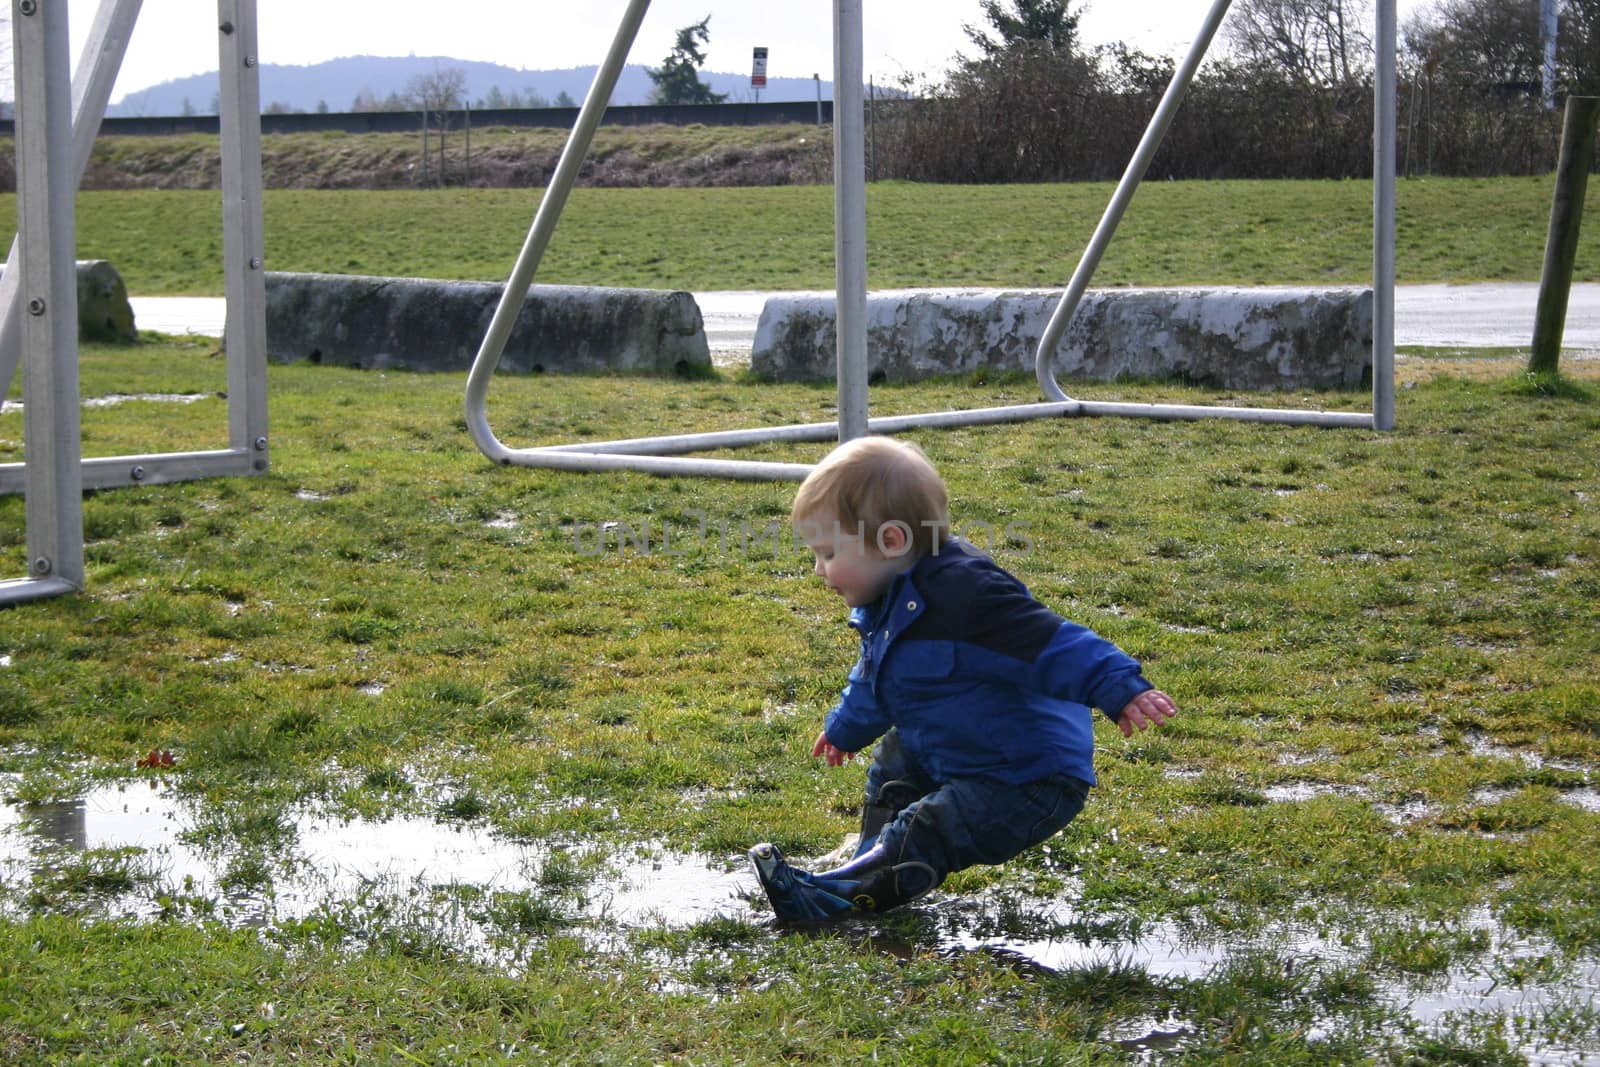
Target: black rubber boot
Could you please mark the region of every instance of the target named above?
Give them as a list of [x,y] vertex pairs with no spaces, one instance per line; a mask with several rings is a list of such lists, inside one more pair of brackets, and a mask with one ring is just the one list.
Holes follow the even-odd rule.
[[940,881],[934,869],[918,861],[892,863],[885,851],[877,847],[834,870],[816,873],[802,871],[788,865],[777,846],[766,844],[755,846],[748,855],[778,918],[791,921],[813,921],[829,919],[851,912],[882,912],[911,901],[933,889]]
[[873,848],[881,831],[906,807],[921,797],[913,783],[901,780],[893,780],[880,787],[876,796],[863,805],[860,831],[853,858],[862,856]]

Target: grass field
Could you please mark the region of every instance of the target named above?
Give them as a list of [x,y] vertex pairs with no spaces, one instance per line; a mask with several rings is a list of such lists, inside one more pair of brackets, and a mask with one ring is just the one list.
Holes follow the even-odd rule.
[[[817,856],[850,828],[863,768],[826,770],[804,754],[853,654],[840,609],[779,530],[790,487],[626,476],[570,476],[492,466],[469,447],[460,415],[461,377],[272,367],[274,469],[264,477],[92,493],[84,504],[90,581],[84,594],[0,610],[0,1058],[7,1063],[903,1063],[1502,1064],[1581,1061],[1600,1022],[1599,802],[1600,408],[1593,385],[1411,360],[1396,433],[1090,419],[916,434],[951,480],[957,518],[1049,602],[1132,650],[1184,709],[1169,729],[1126,741],[1102,723],[1101,786],[1082,817],[1049,845],[1002,868],[966,871],[902,914],[810,932],[773,927],[738,859],[758,839]],[[545,376],[496,382],[491,418],[514,444],[830,418],[831,387]],[[134,401],[84,411],[90,453],[216,446],[224,439],[223,369],[208,345],[162,341],[85,351],[84,394],[189,394],[192,403]],[[1032,384],[1000,380],[878,389],[876,413],[1031,400]],[[0,499],[0,575],[23,572],[23,501]],[[1094,399],[1239,401],[1183,386],[1100,385]],[[20,454],[21,414],[0,414],[0,460]],[[460,850],[446,871],[409,861],[417,844]],[[1294,396],[1306,406],[1361,408],[1360,394]],[[394,849],[375,867],[358,866],[361,839]],[[819,448],[770,446],[764,454],[811,460]],[[135,768],[150,750],[171,752],[171,768]]]
[[[902,913],[810,931],[776,926],[740,859],[759,840],[817,857],[852,829],[864,768],[823,768],[805,755],[854,655],[840,606],[782,530],[792,486],[532,471],[491,465],[470,446],[461,412],[463,378],[297,365],[270,368],[273,469],[263,476],[89,493],[84,504],[88,587],[79,595],[0,609],[0,1061],[7,1064],[416,1063],[1498,1065],[1591,1063],[1600,1013],[1600,367],[1575,360],[1566,377],[1526,377],[1520,351],[1480,358],[1430,351],[1403,359],[1394,433],[1086,418],[914,434],[950,480],[956,521],[1049,603],[1132,651],[1184,710],[1168,728],[1129,740],[1100,724],[1099,788],[1072,827],[1006,867],[965,871]],[[711,289],[831,286],[831,204],[827,189],[578,191],[541,280]],[[1362,183],[1194,183],[1143,190],[1098,282],[1364,281],[1370,188]],[[1108,187],[942,188],[874,187],[873,285],[1060,284],[1101,209]],[[283,193],[267,197],[269,267],[452,277],[504,277],[531,217],[535,193]],[[713,378],[499,377],[490,420],[510,445],[832,419],[833,388]],[[139,346],[84,348],[82,393],[129,398],[82,412],[87,455],[220,447],[226,439],[225,369],[212,341],[147,336]],[[1410,281],[1538,277],[1548,181],[1404,183],[1400,275]],[[137,295],[220,292],[215,193],[87,193],[79,252],[112,259]],[[1001,377],[875,389],[875,415],[1033,401],[1033,382]],[[1085,399],[1367,408],[1359,392],[1249,398],[1169,383],[1083,383]],[[26,571],[24,500],[0,497],[0,578]],[[0,412],[0,463],[23,458],[23,413]],[[810,461],[822,446],[769,446],[738,454]],[[1589,241],[1578,274],[1600,277]]]
[[[576,189],[537,276],[542,282],[706,289],[829,289],[833,283],[832,191],[826,185],[770,188]],[[1097,285],[1363,283],[1371,278],[1371,186],[1369,182],[1229,182],[1150,183],[1139,190],[1093,281]],[[963,285],[1047,287],[1065,285],[1112,192],[1107,184],[960,187],[883,183],[868,190],[869,284],[875,288]],[[269,269],[490,280],[507,277],[537,207],[539,190],[466,190],[373,192],[270,190],[264,198],[267,262]],[[1404,180],[1399,187],[1397,261],[1401,282],[1536,280],[1541,269],[1552,182],[1545,178]],[[221,294],[220,201],[215,191],[87,192],[80,197],[79,258],[106,258],[119,268],[135,296]],[[1580,280],[1600,280],[1600,244],[1584,240],[1575,271]],[[1600,198],[1589,197],[1585,234],[1600,232]],[[0,210],[13,211],[14,198],[0,196]]]

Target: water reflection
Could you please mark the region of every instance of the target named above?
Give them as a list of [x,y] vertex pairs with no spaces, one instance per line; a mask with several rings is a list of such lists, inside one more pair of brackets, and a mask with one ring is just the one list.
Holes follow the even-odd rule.
[[497,836],[481,825],[404,815],[379,821],[310,814],[292,818],[279,836],[285,843],[253,885],[239,878],[240,851],[205,846],[190,803],[155,781],[102,786],[72,800],[0,808],[0,882],[16,882],[64,850],[141,849],[163,884],[105,904],[112,914],[141,915],[157,910],[154,897],[178,892],[189,898],[214,897],[222,906],[225,919],[259,925],[300,918],[335,901],[368,897],[386,887],[408,895],[441,887],[468,886],[485,894],[547,892],[558,882],[575,917],[627,926],[691,923],[718,916],[758,919],[750,904],[756,888],[741,862],[639,846],[623,856],[596,857],[576,848],[519,841]]
[[[728,920],[766,925],[772,920],[741,857],[686,854],[647,844],[619,849],[508,839],[476,823],[405,816],[378,821],[309,813],[285,815],[253,852],[228,833],[229,813],[200,807],[152,780],[103,786],[69,801],[0,807],[0,906],[15,907],[36,877],[68,856],[106,850],[138,850],[149,880],[95,902],[106,914],[137,917],[182,911],[239,925],[273,926],[324,914],[346,929],[412,928],[511,968],[537,948],[525,929],[494,925],[505,901],[532,903],[520,913],[532,923],[542,915],[600,948],[627,951],[629,931]],[[1153,979],[1204,980],[1254,952],[1319,966],[1361,966],[1363,948],[1288,925],[1236,942],[1201,935],[1175,923],[1095,922],[1080,913],[1080,887],[1069,884],[1050,900],[1000,888],[969,896],[936,896],[889,916],[867,918],[812,932],[817,936],[842,936],[894,955],[985,953],[1016,968],[1051,971],[1137,970]],[[1510,936],[1486,908],[1464,918],[1465,928],[1486,932],[1481,955],[1427,980],[1383,982],[1383,998],[1422,1022],[1468,1013],[1498,1013],[1525,1020],[1562,1008],[1592,1013],[1600,990],[1600,964],[1590,957],[1546,969],[1551,946]],[[1142,1020],[1116,1039],[1129,1054],[1150,1056],[1182,1043],[1188,1031],[1179,1019]],[[1568,1049],[1538,1049],[1522,1045],[1529,1062],[1574,1062]],[[245,816],[258,829],[277,816],[253,812]]]

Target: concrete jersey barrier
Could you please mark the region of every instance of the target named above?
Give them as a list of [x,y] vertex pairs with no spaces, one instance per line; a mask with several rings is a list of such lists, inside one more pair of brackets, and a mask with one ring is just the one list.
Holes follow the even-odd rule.
[[[268,272],[266,279],[266,325],[268,357],[279,362],[305,361],[373,369],[391,368],[424,371],[464,371],[470,368],[500,300],[504,284],[331,274]],[[644,371],[677,372],[709,368],[710,354],[700,311],[690,293],[660,290],[534,285],[508,338],[499,369],[508,372]]]
[[[1370,288],[1187,288],[1091,290],[1084,294],[1058,350],[1054,372],[1059,379],[1181,378],[1228,389],[1358,388],[1371,371],[1372,297]],[[1060,291],[908,290],[870,293],[867,302],[869,380],[909,381],[986,369],[1033,372],[1035,350],[1060,299]],[[758,376],[781,381],[824,380],[835,378],[836,314],[831,293],[769,298],[762,312],[753,345],[751,369]]]

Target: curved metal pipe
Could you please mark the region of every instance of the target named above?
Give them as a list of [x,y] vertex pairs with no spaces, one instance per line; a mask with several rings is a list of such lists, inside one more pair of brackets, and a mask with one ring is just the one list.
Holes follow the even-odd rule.
[[[665,455],[779,442],[792,443],[825,442],[838,440],[838,425],[832,421],[773,427],[720,431],[547,446],[531,451],[542,452],[581,452],[620,455]],[[920,427],[981,426],[1079,414],[1079,403],[1062,404],[1038,403],[871,418],[864,431],[875,434],[893,434]]]
[[1197,69],[1230,5],[1231,0],[1214,0],[1198,35],[1163,96],[1072,276],[1066,291],[1051,318],[1036,350],[1036,378],[1045,396],[1052,401],[1066,401],[1071,399],[1060,387],[1052,374],[1055,350],[1077,306],[1148,166],[1172,122]]
[[482,453],[499,463],[512,463],[517,453],[502,444],[489,427],[486,414],[486,394],[510,333],[525,302],[529,287],[573,186],[649,4],[649,0],[630,0],[610,49],[593,82],[547,188],[469,374],[465,397],[466,427]]

